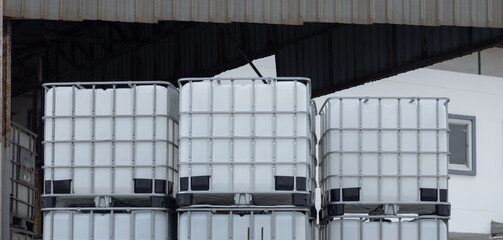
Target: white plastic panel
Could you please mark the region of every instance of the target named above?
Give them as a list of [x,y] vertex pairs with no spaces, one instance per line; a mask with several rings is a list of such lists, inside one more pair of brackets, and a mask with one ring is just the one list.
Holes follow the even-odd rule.
[[306,215],[300,212],[270,212],[267,214],[261,213],[256,213],[252,214],[248,213],[235,214],[229,213],[214,213],[211,211],[196,211],[184,212],[179,216],[179,240],[200,239],[222,239],[245,240],[251,239],[272,240],[289,240],[293,239],[312,240],[312,227]]
[[210,191],[221,192],[266,192],[275,190],[274,176],[305,177],[309,179],[313,159],[311,155],[311,127],[310,87],[308,79],[268,79],[268,84],[259,79],[253,80],[239,79],[241,80],[216,79],[194,80],[181,80],[183,84],[180,89],[180,177],[210,176]]
[[125,212],[104,213],[100,212],[83,212],[68,210],[58,210],[56,211],[49,211],[44,213],[44,221],[43,234],[44,240],[63,240],[72,239],[76,240],[103,239],[122,239],[126,240],[133,239],[142,239],[157,240],[176,239],[174,225],[175,218],[173,213],[163,211],[147,210],[136,210]]
[[447,99],[417,98],[330,98],[321,109],[321,130],[322,134],[319,151],[321,162],[322,193],[331,189],[350,188],[360,188],[360,201],[379,202],[416,202],[420,200],[420,188],[447,189],[448,171],[448,144]]
[[448,231],[446,223],[442,220],[438,219],[413,219],[402,221],[396,221],[396,219],[385,221],[376,220],[372,221],[357,219],[336,219],[321,227],[321,240],[448,240]]
[[[167,180],[177,186],[178,138],[178,90],[168,83],[160,82],[151,83],[135,82],[131,83],[107,83],[103,86],[96,84],[66,84],[62,86],[55,84],[46,85],[45,106],[45,181],[72,180],[71,194],[80,195],[121,195],[134,193],[134,179],[148,179]],[[46,189],[45,194],[53,192]]]

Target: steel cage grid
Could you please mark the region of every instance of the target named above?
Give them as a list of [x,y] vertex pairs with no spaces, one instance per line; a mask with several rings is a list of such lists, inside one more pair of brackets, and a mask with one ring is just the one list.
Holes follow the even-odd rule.
[[[12,146],[11,165],[12,166],[10,179],[11,181],[10,186],[11,190],[10,201],[10,213],[11,217],[19,218],[34,224],[35,204],[35,196],[37,191],[35,187],[35,166],[36,146],[36,141],[37,135],[29,130],[14,122],[11,122],[11,142]],[[23,166],[21,158],[21,151],[29,151],[30,156],[33,156],[32,169],[26,169],[30,175],[29,182],[22,178],[21,174]],[[27,199],[20,199],[19,186],[26,187]],[[27,216],[22,216],[19,209],[20,205],[26,205]],[[28,139],[28,146],[24,146],[21,141],[21,135]],[[33,235],[33,232],[29,231],[26,229],[17,229],[16,231]]]
[[[52,183],[50,193],[43,192],[42,197],[67,197],[71,198],[103,196],[108,197],[127,197],[132,195],[115,193],[115,169],[126,168],[132,168],[133,180],[136,175],[136,169],[145,168],[151,168],[153,179],[156,179],[156,169],[166,168],[166,175],[174,184],[173,194],[175,193],[178,179],[178,145],[177,141],[178,137],[178,103],[174,110],[168,101],[167,105],[166,114],[157,114],[157,93],[158,87],[166,88],[166,97],[169,102],[171,93],[178,94],[178,89],[168,82],[164,81],[132,81],[114,82],[76,82],[44,83],[45,97],[49,91],[53,89],[52,102],[52,112],[43,117],[44,122],[50,121],[52,125],[51,139],[42,141],[44,145],[50,144],[51,157],[49,167],[47,158],[42,169],[51,171],[51,177],[50,181],[54,181],[54,173],[56,169],[70,168],[71,180],[70,194],[55,194]],[[154,90],[152,95],[153,101],[153,114],[137,114],[137,90],[138,86],[152,86]],[[72,87],[71,115],[56,115],[56,90],[60,87]],[[90,169],[91,173],[90,182],[91,194],[74,194],[74,169]],[[95,169],[111,168],[111,179],[112,193],[95,193],[95,186],[94,179]],[[76,91],[83,89],[92,90],[92,107],[91,114],[75,114],[75,99]],[[96,114],[96,90],[112,90],[112,114]],[[117,108],[117,89],[131,89],[133,105],[131,110],[133,114],[116,114]],[[59,143],[71,144],[71,162],[69,166],[54,166],[55,145]],[[91,143],[91,165],[74,165],[75,150],[73,146],[77,143]],[[92,125],[91,140],[75,140],[75,119],[91,119]],[[132,164],[116,164],[115,147],[116,143],[132,143]],[[55,119],[71,119],[71,140],[55,140]],[[95,143],[111,143],[111,164],[95,164]],[[136,143],[152,143],[152,164],[136,164]],[[136,136],[138,119],[151,118],[153,126],[153,135],[151,139],[137,139]],[[112,131],[110,139],[100,140],[95,139],[97,119],[111,119]],[[131,139],[124,140],[116,139],[117,129],[117,119],[131,119],[133,128]],[[160,164],[156,162],[156,143],[166,143],[166,164]],[[156,119],[166,119],[166,139],[156,138]],[[135,193],[134,197],[149,196],[165,196],[165,194],[154,193],[156,188],[152,187],[152,193]],[[170,147],[174,150],[169,152]]]
[[[313,230],[315,226],[316,218],[309,217],[310,212],[304,208],[292,206],[255,206],[251,205],[247,206],[238,205],[230,206],[202,205],[194,205],[194,206],[177,209],[179,222],[183,214],[188,214],[188,222],[187,231],[188,239],[193,239],[191,236],[191,221],[193,213],[206,213],[209,220],[215,215],[225,215],[229,216],[228,226],[228,233],[229,239],[233,239],[235,228],[231,217],[238,216],[249,216],[250,218],[248,226],[248,234],[247,239],[277,239],[274,229],[276,228],[275,223],[275,213],[300,213],[306,216],[305,223],[306,235],[309,234],[312,240],[315,240]],[[271,229],[269,238],[264,237],[264,232],[262,227],[262,234],[259,238],[254,235],[254,223],[255,216],[259,215],[271,215]],[[292,214],[292,233],[293,239],[305,239],[307,236],[296,236],[295,230],[296,224],[296,219]],[[207,221],[207,239],[214,239],[212,236],[212,221]],[[181,239],[180,235],[182,231],[180,228],[184,226],[178,225],[178,238]]]
[[[276,193],[269,191],[256,191],[254,186],[255,166],[264,165],[269,165],[273,166],[273,177],[274,179],[277,165],[294,165],[294,178],[297,177],[297,166],[302,165],[306,167],[306,175],[310,181],[315,181],[315,176],[311,176],[312,168],[314,168],[315,160],[312,156],[307,156],[306,159],[311,159],[306,162],[297,162],[296,151],[294,151],[294,161],[288,161],[276,162],[276,150],[273,150],[273,161],[269,162],[259,162],[255,161],[254,150],[251,151],[250,162],[235,162],[233,158],[234,154],[232,146],[231,149],[231,159],[227,162],[214,162],[211,156],[211,150],[209,151],[208,162],[204,161],[194,161],[190,155],[192,146],[190,142],[194,139],[208,139],[210,145],[213,140],[218,139],[229,139],[231,145],[236,140],[249,140],[253,150],[254,148],[254,141],[264,139],[272,140],[274,146],[277,139],[293,139],[296,147],[296,140],[301,139],[306,140],[310,148],[315,134],[311,128],[311,117],[312,111],[310,108],[313,104],[310,99],[311,93],[310,79],[298,77],[280,77],[276,78],[183,78],[178,80],[179,89],[188,84],[190,87],[189,92],[189,111],[180,110],[179,114],[180,118],[185,115],[189,116],[190,125],[192,125],[192,116],[198,114],[209,115],[210,125],[208,136],[200,137],[191,136],[191,126],[189,126],[189,136],[179,136],[180,141],[185,140],[189,140],[189,158],[187,162],[179,161],[179,169],[183,166],[188,166],[189,171],[188,180],[188,190],[178,192],[180,193],[215,194],[240,193],[254,193],[258,194],[267,193]],[[209,111],[192,111],[192,104],[193,95],[192,91],[194,83],[208,81],[212,90],[215,84],[230,83],[231,95],[230,111],[213,111],[213,91],[210,90],[210,99]],[[212,190],[212,179],[210,178],[209,191],[192,191],[191,186],[192,166],[208,166],[211,177],[214,165],[231,165],[231,190],[227,191],[216,191]],[[297,105],[295,101],[294,111],[280,111],[276,110],[278,93],[277,82],[291,82],[305,84],[307,88],[306,93],[306,111],[297,110]],[[251,111],[238,111],[234,109],[236,99],[235,96],[235,82],[248,81],[252,86]],[[272,100],[272,111],[259,111],[255,110],[255,101],[257,93],[256,86],[259,84],[266,84],[274,86]],[[233,186],[234,178],[233,165],[250,166],[252,171],[250,181],[252,185],[251,190],[238,190]],[[229,115],[231,122],[230,131],[231,135],[222,137],[212,135],[213,129],[212,119],[214,115]],[[233,134],[235,128],[234,123],[235,115],[246,114],[251,115],[252,121],[251,136],[240,137]],[[273,115],[273,136],[257,136],[255,132],[256,119],[255,116],[260,114]],[[294,127],[293,136],[276,136],[277,123],[277,115],[281,114],[290,114],[294,115]],[[307,118],[306,132],[314,136],[298,136],[295,129],[297,129],[297,116],[303,115]],[[299,192],[306,193],[310,191],[311,186],[307,185],[306,191],[298,191],[296,185],[296,180],[292,192]],[[297,88],[294,87],[294,99],[297,99]],[[309,148],[306,154],[310,155],[314,152]],[[283,190],[277,194],[284,194]]]
[[[419,187],[422,179],[432,178],[436,179],[436,184],[437,196],[440,196],[440,181],[444,179],[448,188],[449,174],[440,174],[440,157],[443,156],[447,158],[446,165],[449,161],[448,140],[448,125],[444,128],[440,128],[439,115],[440,114],[439,107],[442,103],[445,107],[445,120],[447,123],[448,115],[448,106],[449,98],[438,97],[331,97],[325,101],[320,110],[320,122],[322,134],[319,141],[319,151],[320,183],[322,195],[331,189],[327,186],[330,179],[335,179],[339,181],[339,184],[342,188],[344,179],[348,177],[358,178],[358,187],[361,188],[363,178],[378,178],[378,201],[346,201],[342,202],[343,196],[342,190],[338,193],[341,203],[352,205],[379,204],[387,203],[385,204],[427,205],[434,204],[449,205],[449,202],[440,202],[440,197],[434,203],[420,201],[418,193],[418,201],[401,201],[401,179],[416,179]],[[405,128],[401,127],[401,107],[400,102],[406,100],[410,103],[417,102],[417,128]],[[362,127],[362,105],[372,100],[378,101],[378,128],[366,128]],[[358,127],[343,127],[342,115],[343,117],[343,110],[342,105],[344,100],[358,100]],[[421,100],[435,100],[436,128],[425,128],[421,126]],[[383,110],[383,101],[397,101],[397,128],[383,128],[382,116]],[[382,194],[382,178],[397,178],[398,201],[383,201],[381,196]],[[378,151],[362,151],[362,131],[376,131],[378,134]],[[373,154],[378,156],[378,165],[379,169],[377,174],[366,174],[362,173],[362,154]],[[358,174],[343,174],[342,158],[344,154],[358,154]],[[401,150],[401,133],[407,131],[417,133],[417,151],[405,151]],[[388,154],[397,155],[398,170],[398,174],[382,174],[382,156]],[[430,175],[422,174],[420,168],[421,157],[428,154],[436,156],[436,174]],[[358,150],[352,151],[343,150],[342,141],[344,132],[349,131],[358,132]],[[421,150],[421,135],[422,131],[430,131],[436,133],[436,151],[427,151]],[[417,155],[417,174],[402,174],[402,155]],[[382,145],[383,139],[382,134],[385,131],[397,132],[397,151],[382,151]],[[339,104],[339,127],[328,126],[331,120],[330,108],[331,104]],[[329,173],[330,165],[333,163],[327,159],[333,155],[339,155],[339,172]],[[439,136],[442,131],[447,134],[445,147],[447,151],[440,151],[439,142]],[[331,146],[329,135],[332,133],[339,134],[339,146]],[[333,200],[328,200],[326,195],[322,200],[322,206],[334,202]],[[448,169],[447,165],[444,169]]]

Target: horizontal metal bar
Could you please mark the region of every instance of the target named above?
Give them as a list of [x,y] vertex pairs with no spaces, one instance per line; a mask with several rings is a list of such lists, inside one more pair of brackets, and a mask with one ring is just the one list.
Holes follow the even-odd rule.
[[15,179],[11,177],[11,179],[10,177],[11,181],[23,186],[31,190],[34,190],[35,192],[36,188],[35,187],[28,184],[17,179]]
[[169,82],[165,81],[105,81],[103,82],[62,82],[44,83],[42,86],[45,88],[63,86],[89,86],[96,85],[94,86],[105,85],[116,85],[114,86],[127,85],[129,86],[134,85],[157,85],[164,86],[162,85],[170,86],[176,89],[174,85]]
[[328,178],[351,177],[356,177],[373,178],[377,178],[381,177],[386,178],[420,178],[418,177],[425,178],[449,178],[449,175],[422,175],[416,174],[418,175],[410,174],[403,174],[397,175],[399,174],[391,175],[368,174],[360,174],[362,175],[354,174],[343,174],[341,175],[328,175],[324,177],[324,179]]
[[308,111],[180,111],[179,114],[180,116],[185,115],[193,115],[200,114],[205,115],[210,114],[217,115],[219,114],[228,115],[235,114],[233,115],[246,114],[270,114],[272,118],[274,114],[293,114],[310,116],[310,112]]
[[[11,143],[17,147],[24,149],[30,152],[30,153],[35,155],[36,157],[37,155],[35,151],[34,153],[34,150],[27,148],[20,144],[19,143],[11,142]],[[31,140],[33,141],[33,145],[35,145],[35,141],[36,143],[35,139]],[[12,160],[11,162],[13,162]]]
[[129,212],[138,211],[156,211],[171,212],[175,212],[168,208],[158,208],[134,207],[113,207],[95,208],[89,207],[91,208],[83,207],[77,207],[75,208],[45,208],[41,210],[45,211],[58,212],[64,211],[71,212],[77,212],[88,211],[92,212],[97,211],[109,211],[113,212],[118,211],[125,211]]
[[40,196],[45,197],[56,197],[59,199],[73,199],[78,198],[79,200],[95,198],[96,197],[113,197],[118,198],[139,199],[146,199],[152,196],[157,196],[168,197],[168,195],[166,194],[154,193],[148,193],[142,194],[144,193],[124,194],[112,194],[114,193],[106,194],[101,193],[99,194],[92,194],[94,193],[88,194],[49,194],[45,193]]
[[178,124],[178,119],[172,117],[177,115],[161,114],[137,114],[115,115],[107,114],[99,115],[101,114],[97,114],[95,115],[58,115],[50,116],[52,115],[42,117],[43,121],[50,119],[86,119],[93,120],[93,118],[97,119],[106,118],[156,118],[166,118],[172,120],[176,123]]
[[255,136],[257,135],[251,136],[238,136],[235,135],[231,136],[193,136],[187,137],[183,136],[179,136],[178,140],[191,140],[198,139],[202,140],[206,139],[211,140],[211,139],[228,140],[236,139],[243,140],[250,140],[254,139],[267,140],[279,139],[288,140],[308,140],[312,139],[308,136],[298,136],[300,135],[292,136]]
[[249,78],[243,77],[239,77],[237,78],[181,78],[177,81],[180,88],[183,84],[181,83],[186,83],[196,81],[250,81],[265,81],[269,83],[269,82],[274,81],[296,81],[310,85],[311,80],[309,78],[301,77],[247,77]]
[[367,128],[361,127],[363,128],[329,128],[325,130],[325,133],[328,132],[345,130],[352,131],[417,131],[449,131],[449,128]]
[[292,205],[270,206],[256,206],[250,205],[246,206],[240,205],[228,205],[224,206],[212,205],[191,205],[191,207],[179,208],[175,211],[180,212],[193,212],[202,211],[206,212],[211,211],[233,211],[240,212],[244,211],[257,212],[257,211],[264,212],[281,212],[285,211],[289,212],[291,211],[308,213],[309,209],[298,207]]
[[177,170],[172,167],[168,165],[75,165],[55,166],[45,165],[47,166],[42,166],[42,169],[52,169],[73,168],[122,168],[167,168],[174,171],[174,172],[178,172],[178,170]]
[[324,177],[320,180],[320,185],[324,184],[330,179],[338,178],[339,179],[344,177],[365,178],[408,178],[406,179],[415,178],[424,178],[431,179],[433,178],[444,179],[448,180],[450,177],[447,175],[337,175],[331,174],[333,175],[328,175]]
[[159,142],[164,143],[168,143],[177,147],[179,146],[174,142],[166,139],[136,139],[132,140],[112,139],[106,139],[98,140],[94,139],[96,140],[50,140],[42,141],[43,144],[54,143],[131,143],[144,142],[151,143],[149,142],[155,143]]
[[216,162],[214,158],[212,162],[193,162],[195,161],[187,162],[179,162],[178,164],[179,166],[194,165],[230,165],[228,166],[235,165],[248,165],[252,166],[257,165],[300,165],[311,166],[311,163],[307,161],[305,162],[277,162],[279,161],[273,162],[272,161],[266,162],[257,162],[257,160],[254,161],[256,162],[234,162],[236,161],[230,162],[231,161],[223,162]]
[[450,205],[450,202],[424,201],[425,202],[417,201],[380,201],[382,202],[374,201],[347,201],[337,202],[333,201],[330,203],[341,203],[345,204],[349,206],[350,205],[412,205],[416,206],[433,205]]
[[[343,100],[348,99],[361,100],[398,100],[396,101],[403,100],[443,100],[447,101],[443,104],[447,104],[450,100],[449,98],[445,97],[329,97],[331,98],[327,98],[321,107],[319,113],[322,114],[324,113],[324,110],[327,106],[332,100]],[[365,101],[363,102],[366,103]]]
[[283,191],[272,190],[268,191],[256,191],[252,190],[248,191],[238,190],[230,191],[232,190],[226,191],[218,191],[210,190],[202,191],[196,190],[198,191],[182,191],[176,192],[180,194],[190,193],[196,195],[208,195],[229,194],[257,194],[274,195],[278,195],[283,196],[288,195],[291,193],[309,193],[309,191],[308,190],[302,191],[294,189],[295,190]]
[[28,129],[21,125],[17,123],[11,121],[11,126],[16,129],[22,132],[23,132],[28,135],[34,140],[39,136]]
[[324,158],[330,154],[449,154],[449,152],[447,151],[327,151],[323,156]]
[[25,205],[27,205],[33,208],[35,208],[35,204],[24,201],[19,199],[20,198],[15,198],[14,196],[10,196],[10,199],[19,203],[21,203]]
[[335,219],[352,219],[356,218],[361,219],[384,219],[382,218],[391,219],[402,219],[406,218],[419,219],[450,219],[450,217],[433,215],[420,215],[408,214],[388,215],[373,215],[353,214],[345,214],[341,216],[334,216],[330,218]]

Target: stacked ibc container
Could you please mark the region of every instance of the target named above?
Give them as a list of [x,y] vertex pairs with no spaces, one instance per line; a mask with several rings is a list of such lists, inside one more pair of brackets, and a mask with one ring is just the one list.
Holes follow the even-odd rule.
[[12,122],[11,127],[11,137],[12,149],[11,170],[10,201],[10,233],[11,239],[33,239],[35,234],[34,210],[35,208],[35,157],[36,135],[18,124]]
[[311,210],[314,187],[314,126],[311,122],[314,104],[310,103],[310,80],[303,78],[267,78],[223,79],[196,78],[196,79],[179,79],[180,93],[180,155],[179,168],[180,172],[179,191],[177,195],[178,213],[178,235],[180,240],[197,239],[312,239],[312,225]]
[[359,240],[409,239],[424,240],[448,240],[447,221],[450,215],[450,205],[447,201],[448,177],[448,119],[447,104],[449,100],[444,98],[393,98],[348,97],[328,99],[320,110],[322,135],[319,143],[322,208],[320,215],[322,239]]
[[175,195],[178,184],[178,172],[177,168],[178,154],[178,89],[166,82],[96,82],[94,83],[63,83],[45,84],[45,134],[44,191],[41,202],[44,219],[44,239],[176,239]]

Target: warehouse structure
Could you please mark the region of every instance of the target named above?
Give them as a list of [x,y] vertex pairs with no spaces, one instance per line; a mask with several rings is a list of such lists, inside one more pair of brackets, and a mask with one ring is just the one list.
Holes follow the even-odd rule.
[[[495,0],[406,0],[318,0],[314,1],[260,0],[253,1],[235,0],[189,1],[177,0],[4,0],[1,9],[2,49],[1,119],[2,145],[1,186],[7,182],[9,169],[5,163],[9,153],[11,98],[29,93],[33,102],[25,127],[42,136],[43,95],[42,83],[48,82],[165,80],[174,83],[181,77],[212,76],[221,72],[250,62],[254,59],[275,54],[278,76],[300,76],[312,78],[313,97],[421,67],[500,44],[503,39],[503,2]],[[1,210],[1,239],[7,239],[8,229],[9,189],[2,187]],[[38,177],[38,189],[42,189],[42,180]],[[38,159],[37,166],[41,167],[42,159]],[[38,145],[38,156],[43,156]]]

